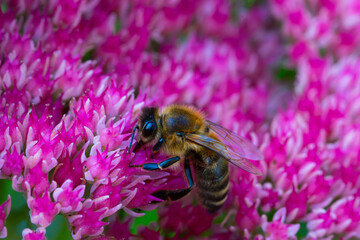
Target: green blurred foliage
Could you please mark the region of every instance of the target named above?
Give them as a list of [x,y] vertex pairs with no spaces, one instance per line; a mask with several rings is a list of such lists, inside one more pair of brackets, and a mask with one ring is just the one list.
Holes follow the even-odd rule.
[[12,181],[5,179],[0,179],[0,203],[2,204],[7,198],[9,194],[11,197],[11,210],[9,215],[5,223],[6,228],[7,226],[8,235],[7,239],[22,239],[22,229],[29,228],[31,224],[29,214],[29,210],[27,207],[26,202],[24,197],[21,193],[17,192],[12,189]]
[[135,235],[138,234],[138,230],[139,226],[147,226],[151,223],[154,222],[158,222],[159,217],[157,211],[157,209],[154,209],[154,210],[146,212],[144,210],[145,215],[141,217],[135,218],[134,219],[133,223],[130,228],[130,232]]
[[85,53],[81,60],[83,62],[84,62],[94,59],[95,51],[97,50],[94,48],[92,48],[86,52]]
[[[5,179],[0,179],[0,204],[4,203],[7,199],[9,194],[11,197],[11,210],[5,224],[7,228],[8,235],[6,239],[10,239],[14,240],[18,239],[22,239],[22,232],[25,228],[29,228],[36,231],[36,225],[32,224],[30,220],[29,210],[27,206],[26,201],[22,193],[17,192],[12,189],[12,181]],[[46,235],[47,239],[52,240],[63,240],[72,239],[70,231],[68,230],[66,221],[64,215],[57,215],[50,225],[46,230]]]
[[6,2],[5,1],[1,1],[1,2],[0,6],[1,10],[2,13],[6,13],[8,8],[8,6]]
[[288,83],[292,84],[295,82],[297,74],[297,72],[295,68],[291,68],[284,65],[280,65],[276,70],[275,76],[277,80],[284,83]]
[[250,8],[255,4],[256,0],[244,0],[244,3],[245,7],[249,9]]
[[306,222],[300,222],[300,227],[296,235],[297,237],[297,239],[302,239],[306,237],[309,231],[307,228],[307,226]]
[[55,240],[65,240],[69,239],[69,240],[73,239],[69,230],[67,226],[67,223],[65,217],[61,214],[59,215],[57,215],[50,225],[51,226],[47,227],[46,234],[47,239],[50,240],[54,239]]

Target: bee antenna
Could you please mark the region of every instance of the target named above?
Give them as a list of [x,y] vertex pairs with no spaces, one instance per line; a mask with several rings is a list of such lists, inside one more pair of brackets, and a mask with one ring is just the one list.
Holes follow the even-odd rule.
[[139,127],[140,126],[136,125],[133,130],[130,143],[128,150],[128,154],[130,154],[130,152],[132,145],[135,133],[135,131],[139,129]]

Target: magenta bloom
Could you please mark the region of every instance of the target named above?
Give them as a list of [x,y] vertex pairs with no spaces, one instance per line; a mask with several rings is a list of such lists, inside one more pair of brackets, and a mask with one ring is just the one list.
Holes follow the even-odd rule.
[[71,180],[68,180],[63,183],[61,187],[54,190],[53,195],[55,201],[60,203],[61,207],[61,211],[62,213],[66,213],[75,211],[79,211],[82,207],[82,203],[83,199],[82,196],[84,195],[85,187],[84,185],[80,185],[73,189],[73,184]]
[[261,226],[265,233],[266,237],[266,239],[273,240],[277,239],[281,240],[292,239],[296,239],[295,235],[299,229],[299,224],[289,225],[285,223],[284,224],[286,214],[286,210],[285,208],[281,208],[275,213],[271,222],[267,222],[266,220],[266,216],[263,216]]
[[49,194],[44,193],[43,196],[35,198],[31,197],[28,198],[28,205],[30,209],[31,213],[30,212],[31,220],[32,222],[42,227],[47,227],[51,222],[55,216],[59,213],[60,209],[60,205],[59,203],[55,203],[51,201]]
[[[333,0],[311,1],[289,0],[253,1],[208,0],[144,1],[140,0],[18,1],[1,1],[0,14],[0,180],[24,196],[31,225],[12,226],[6,220],[10,211],[10,198],[0,205],[0,238],[17,235],[20,226],[23,239],[40,239],[51,238],[50,226],[59,214],[74,239],[148,238],[235,239],[360,239],[360,137],[360,74],[360,5],[358,0]],[[229,193],[224,206],[214,215],[208,214],[199,203],[195,187],[191,193],[177,202],[163,201],[153,195],[156,191],[180,189],[188,186],[181,161],[179,169],[173,168],[149,172],[133,165],[162,162],[173,155],[153,154],[151,146],[144,146],[135,152],[128,153],[132,133],[142,108],[152,106],[163,107],[170,104],[187,104],[200,109],[208,119],[229,129],[250,140],[264,154],[264,159],[253,163],[263,172],[263,176],[255,176],[231,165]],[[6,189],[0,191],[4,200],[9,194]],[[136,132],[132,150],[137,143]]]
[[28,240],[43,240],[45,237],[45,229],[43,228],[39,228],[35,231],[31,230],[27,228],[28,229],[24,229],[22,234],[23,238],[23,239]]
[[5,226],[5,221],[8,216],[10,212],[11,206],[11,199],[9,195],[7,200],[3,203],[0,206],[0,238],[6,238],[7,236],[7,229]]
[[103,231],[103,226],[107,224],[101,221],[103,217],[104,212],[105,214],[105,210],[95,211],[93,202],[90,200],[85,202],[84,202],[82,210],[80,210],[78,215],[74,215],[70,217],[69,218],[69,222],[74,226],[73,237],[75,239],[80,239],[81,236],[95,236],[100,235]]

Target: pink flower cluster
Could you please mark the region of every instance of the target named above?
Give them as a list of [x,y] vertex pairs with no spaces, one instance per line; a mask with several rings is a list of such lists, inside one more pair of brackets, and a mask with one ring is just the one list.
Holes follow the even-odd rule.
[[[23,239],[45,239],[47,228],[58,214],[64,215],[74,239],[102,239],[138,237],[157,239],[163,237],[183,238],[250,239],[304,239],[360,238],[360,109],[360,6],[357,0],[319,0],[315,1],[293,0],[273,0],[246,6],[236,1],[216,0],[132,1],[64,0],[1,1],[0,21],[0,178],[11,180],[13,189],[24,194],[31,219],[36,228],[23,230]],[[159,190],[181,188],[186,184],[181,171],[160,171],[148,172],[128,165],[164,160],[167,156],[151,159],[151,148],[144,148],[135,153],[127,154],[131,134],[142,106],[165,106],[174,103],[185,103],[201,109],[209,119],[250,139],[264,153],[264,159],[257,164],[265,175],[258,177],[231,166],[231,184],[228,200],[217,215],[210,215],[199,205],[194,204],[195,194],[173,203],[153,204],[157,199],[151,194]],[[133,219],[157,207],[158,221],[140,228],[137,234],[131,233],[129,227]],[[0,208],[0,238],[7,235],[6,220],[11,207],[9,198]],[[283,69],[294,71],[297,75],[282,78],[275,74]],[[122,219],[117,218],[119,211],[127,215]]]
[[5,220],[9,214],[10,213],[11,205],[11,199],[9,195],[8,200],[7,200],[3,203],[0,206],[0,238],[5,238],[7,235],[7,228],[5,226]]

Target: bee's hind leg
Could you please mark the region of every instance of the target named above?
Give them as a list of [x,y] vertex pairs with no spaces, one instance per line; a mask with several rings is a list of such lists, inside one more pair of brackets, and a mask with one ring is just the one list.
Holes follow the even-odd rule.
[[154,196],[160,199],[165,200],[177,200],[183,197],[189,193],[194,185],[193,179],[191,173],[190,164],[189,166],[189,161],[186,157],[185,161],[184,168],[189,187],[184,189],[170,190],[161,190],[152,194]]

